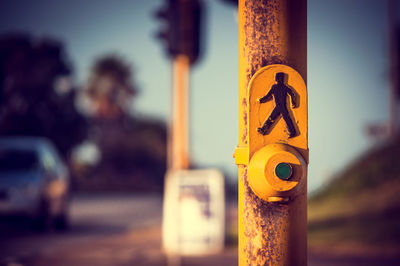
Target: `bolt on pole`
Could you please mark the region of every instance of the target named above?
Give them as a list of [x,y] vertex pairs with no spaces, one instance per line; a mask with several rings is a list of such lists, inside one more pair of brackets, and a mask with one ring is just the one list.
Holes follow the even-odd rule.
[[[251,151],[252,134],[258,134],[256,129],[251,128],[251,115],[250,105],[257,103],[263,103],[257,106],[259,109],[272,102],[264,103],[264,99],[250,101],[249,90],[250,82],[257,72],[264,67],[270,66],[285,70],[289,75],[289,82],[294,77],[299,80],[299,84],[305,84],[307,75],[307,0],[239,0],[238,12],[239,16],[239,135],[238,146],[235,151],[235,160],[238,167],[239,189],[239,233],[239,265],[292,265],[301,266],[307,264],[307,194],[306,165],[302,179],[302,187],[294,197],[272,197],[261,198],[249,183],[251,181],[250,160],[256,155],[261,159],[274,153],[296,154],[304,166],[308,161],[307,132],[307,99],[305,85],[300,86],[304,101],[300,103],[304,115],[300,116],[297,109],[290,107],[289,112],[293,113],[295,126],[303,117],[305,121],[301,128],[302,132],[297,133],[292,130],[286,142],[275,141],[276,147],[270,147],[258,155]],[[259,136],[262,140],[256,145],[267,145],[266,140],[278,131],[287,132],[282,116],[286,114],[281,112],[280,120],[274,124],[273,133],[267,133],[264,127],[257,128],[261,133],[271,135]],[[281,164],[274,172],[284,171],[283,177],[291,175],[291,170],[289,166]],[[290,143],[299,143],[300,149],[291,149],[284,150],[287,144],[298,147]],[[280,80],[276,74],[271,84]]]

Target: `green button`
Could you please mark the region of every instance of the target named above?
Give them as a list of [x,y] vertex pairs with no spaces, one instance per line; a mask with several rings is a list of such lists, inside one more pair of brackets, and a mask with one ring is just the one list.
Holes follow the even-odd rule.
[[279,163],[275,168],[275,173],[277,177],[281,179],[286,180],[290,178],[292,174],[292,168],[290,164],[286,163]]

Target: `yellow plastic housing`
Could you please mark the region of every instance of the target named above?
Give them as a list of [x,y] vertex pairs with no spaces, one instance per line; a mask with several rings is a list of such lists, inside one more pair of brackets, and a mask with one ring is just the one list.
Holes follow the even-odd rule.
[[[266,201],[287,201],[291,197],[295,196],[301,190],[305,183],[305,179],[307,175],[307,165],[301,154],[289,145],[277,143],[268,145],[255,152],[250,161],[248,168],[248,182],[252,190],[257,196]],[[275,167],[280,163],[287,163],[291,165],[293,172],[291,178],[283,180],[276,176]]]

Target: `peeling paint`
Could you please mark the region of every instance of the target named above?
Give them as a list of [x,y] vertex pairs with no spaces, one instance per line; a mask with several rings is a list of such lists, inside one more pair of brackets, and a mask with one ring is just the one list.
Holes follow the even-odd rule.
[[248,125],[247,118],[247,102],[246,98],[243,98],[242,102],[243,114],[242,112],[243,117],[244,129],[242,133],[242,142],[245,144],[247,144],[247,127],[248,129],[247,123]]

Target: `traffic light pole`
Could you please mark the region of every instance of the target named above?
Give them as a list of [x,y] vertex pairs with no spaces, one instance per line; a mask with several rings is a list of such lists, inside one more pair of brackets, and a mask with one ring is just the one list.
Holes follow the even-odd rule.
[[[261,68],[268,65],[281,64],[289,66],[297,70],[305,81],[307,73],[307,0],[239,0],[239,141],[238,148],[248,146],[249,137],[248,114],[249,103],[248,96],[248,85],[254,74]],[[306,190],[292,199],[278,202],[270,201],[264,201],[254,194],[249,185],[248,164],[238,162],[239,194],[239,265],[295,265],[299,266],[307,264],[307,195]],[[241,154],[235,152],[237,156]]]
[[156,35],[166,46],[166,51],[169,57],[173,59],[172,88],[173,86],[172,99],[172,117],[168,134],[168,160],[167,164],[169,170],[187,169],[189,166],[188,143],[188,97],[189,73],[190,67],[200,58],[201,52],[200,38],[201,28],[201,22],[203,6],[201,0],[166,0],[164,5],[154,14],[156,18],[161,20],[165,24]]
[[169,158],[169,170],[187,169],[189,165],[188,150],[188,97],[189,75],[190,65],[189,58],[185,55],[177,55],[173,61],[173,79],[172,83],[173,88],[172,105],[172,124],[170,129]]
[[[179,55],[173,58],[172,65],[172,120],[169,124],[168,141],[168,171],[170,172],[176,170],[188,169],[189,165],[188,140],[188,95],[189,81],[190,61],[188,56],[184,55]],[[172,266],[177,266],[181,265],[181,258],[179,253],[169,251],[167,254],[167,265]],[[163,242],[164,248],[168,245],[176,245],[173,249],[179,248],[179,240],[176,239],[172,242]],[[167,173],[165,183],[172,182]],[[163,228],[163,230],[171,231],[171,228]],[[174,225],[177,229],[180,225]]]

